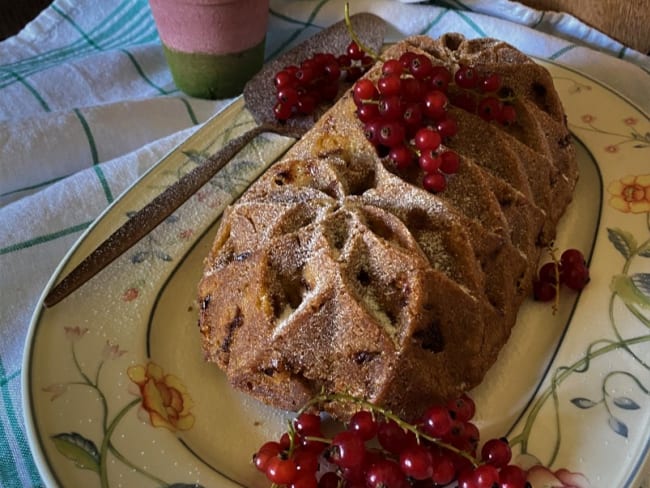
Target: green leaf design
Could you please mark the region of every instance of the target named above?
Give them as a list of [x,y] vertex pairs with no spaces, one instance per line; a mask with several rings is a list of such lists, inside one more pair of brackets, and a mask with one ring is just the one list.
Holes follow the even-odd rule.
[[642,246],[640,250],[637,253],[639,256],[648,258],[649,256],[650,258],[650,242],[648,242],[643,246]]
[[636,240],[632,234],[617,228],[612,229],[608,227],[608,237],[618,251],[628,260],[631,256],[633,251],[637,246]]
[[92,441],[75,432],[70,433],[61,433],[51,437],[57,450],[68,459],[74,462],[76,466],[82,469],[88,469],[99,473],[99,469],[100,455],[98,449]]
[[626,275],[615,275],[612,279],[610,286],[611,290],[619,295],[622,300],[628,305],[636,305],[650,310],[650,296],[645,295],[642,290],[638,288],[632,278]]

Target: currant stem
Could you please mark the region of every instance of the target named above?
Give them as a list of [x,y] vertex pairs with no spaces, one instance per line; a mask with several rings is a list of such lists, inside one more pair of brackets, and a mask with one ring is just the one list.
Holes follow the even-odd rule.
[[346,26],[350,36],[353,41],[366,53],[372,58],[376,61],[381,60],[379,54],[374,51],[361,42],[355,32],[352,26],[350,18],[349,6],[349,2],[346,2],[344,8],[344,17]]
[[440,447],[456,454],[466,459],[475,467],[479,466],[481,462],[470,454],[460,449],[437,438],[432,437],[422,432],[414,425],[403,420],[397,415],[388,410],[363,399],[348,394],[342,393],[328,394],[322,393],[315,396],[304,405],[297,413],[297,416],[304,412],[315,406],[336,401],[344,403],[350,403],[358,405],[374,414],[378,413],[385,418],[393,421],[403,429],[412,432],[416,437],[418,444],[421,438],[433,443]]

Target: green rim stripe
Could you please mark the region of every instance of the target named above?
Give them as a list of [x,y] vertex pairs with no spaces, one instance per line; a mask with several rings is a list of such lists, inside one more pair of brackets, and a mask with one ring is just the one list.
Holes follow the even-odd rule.
[[466,15],[463,13],[456,11],[454,11],[460,18],[478,34],[483,37],[486,37],[486,33],[471,19]]
[[[321,0],[314,8],[307,20],[303,22],[302,21],[294,20],[297,24],[298,23],[304,26],[296,30],[272,53],[268,56],[269,60],[273,58],[281,52],[294,40],[308,27],[313,26],[312,22],[319,12],[328,1],[329,0]],[[276,12],[272,11],[270,13],[275,16],[279,18],[285,18],[280,16]]]
[[198,120],[193,109],[193,108],[189,102],[189,101],[184,98],[180,97],[179,99],[185,106],[187,110],[189,116],[193,124],[194,125],[198,124]]
[[624,59],[625,53],[627,49],[627,47],[626,46],[622,46],[622,47],[619,51],[617,55],[618,58],[620,59]]
[[120,50],[129,58],[136,70],[140,76],[146,83],[157,91],[161,94],[164,95],[168,94],[167,91],[162,88],[156,84],[151,80],[149,78],[144,72],[141,66],[136,59],[130,52],[125,49]]
[[8,254],[14,252],[30,248],[44,243],[49,242],[68,235],[85,230],[93,221],[89,221],[78,225],[69,227],[53,233],[43,235],[35,238],[5,247],[0,249],[0,255]]
[[[22,455],[22,460],[28,469],[33,484],[39,484],[38,472],[30,453],[31,452],[24,432],[22,428],[23,423],[16,411],[9,388],[3,387],[2,392],[3,401],[5,404],[5,413],[15,440]],[[0,465],[4,474],[11,473],[16,481],[20,480],[16,467],[15,457],[6,455],[1,456]],[[0,361],[0,377],[4,378],[6,374],[2,361]],[[12,453],[11,446],[7,446],[2,449],[6,453]],[[4,432],[3,439],[7,439],[6,431],[2,425],[0,427]]]
[[573,44],[569,44],[555,53],[551,55],[548,59],[554,60],[557,59],[563,55],[567,52],[577,47],[577,46]]
[[41,106],[46,112],[52,111],[47,103],[42,97],[39,92],[35,89],[19,74],[12,71],[11,72],[15,79],[27,89],[34,97],[38,101]]
[[443,11],[430,23],[424,29],[420,31],[420,34],[424,34],[426,33],[435,27],[450,11],[448,8]]

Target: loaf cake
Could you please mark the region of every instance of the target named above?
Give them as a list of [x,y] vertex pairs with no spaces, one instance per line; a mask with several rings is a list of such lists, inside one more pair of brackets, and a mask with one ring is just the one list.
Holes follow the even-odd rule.
[[[426,55],[436,65],[443,65],[453,73],[462,65],[498,75],[518,118],[505,126],[453,105],[447,109],[457,122],[458,132],[442,143],[461,157],[457,172],[448,177],[445,190],[435,193],[422,188],[419,170],[399,172],[367,138],[351,92],[346,93],[304,136],[224,213],[199,285],[199,326],[205,359],[221,367],[232,385],[273,406],[295,411],[317,393],[345,393],[364,398],[411,419],[428,406],[466,392],[480,382],[507,341],[522,301],[529,297],[541,250],[554,238],[556,226],[572,197],[578,173],[564,112],[548,71],[508,44],[494,39],[467,39],[456,33],[436,39],[416,35],[390,47],[381,55],[382,60],[397,59],[407,51]],[[326,407],[335,417],[346,418],[349,407],[335,402]],[[364,76],[376,81],[381,74],[381,61]]]

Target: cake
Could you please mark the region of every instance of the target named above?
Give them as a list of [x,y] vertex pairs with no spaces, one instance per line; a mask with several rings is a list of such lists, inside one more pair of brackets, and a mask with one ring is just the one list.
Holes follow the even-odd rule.
[[[458,132],[442,143],[461,157],[457,173],[448,177],[446,189],[435,194],[422,188],[419,170],[400,172],[367,140],[351,91],[345,95],[278,161],[224,213],[198,287],[200,309],[199,326],[205,360],[218,364],[233,386],[276,408],[296,410],[317,393],[346,393],[366,399],[410,419],[432,404],[455,397],[479,384],[507,341],[522,303],[530,294],[541,251],[553,240],[557,223],[570,202],[578,175],[575,156],[561,103],[547,70],[508,44],[494,39],[467,39],[455,33],[437,39],[416,35],[386,49],[381,59],[398,59],[406,51],[422,54],[453,72],[463,65],[501,76],[502,89],[517,113],[516,123],[506,125],[486,120],[462,108],[450,105],[449,112],[457,120]],[[350,407],[334,402],[326,407],[336,417],[347,418]],[[375,81],[382,74],[380,62],[364,76]]]

